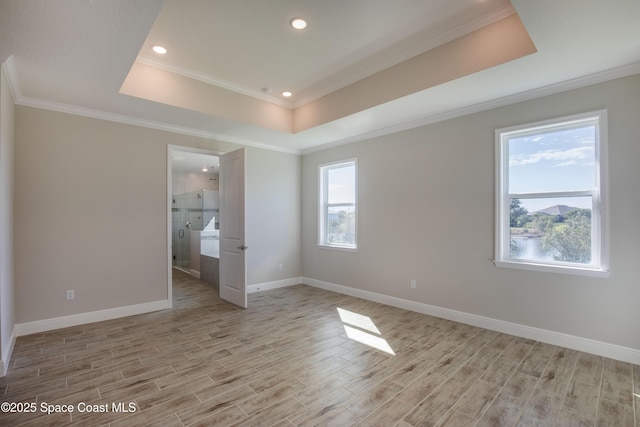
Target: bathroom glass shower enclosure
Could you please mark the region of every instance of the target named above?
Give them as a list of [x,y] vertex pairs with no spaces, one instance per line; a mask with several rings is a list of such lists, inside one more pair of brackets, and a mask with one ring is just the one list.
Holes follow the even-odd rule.
[[218,191],[203,190],[199,190],[172,196],[172,252],[173,266],[189,272],[191,265],[191,231],[202,231],[211,221],[215,221],[218,209],[214,208],[217,204]]

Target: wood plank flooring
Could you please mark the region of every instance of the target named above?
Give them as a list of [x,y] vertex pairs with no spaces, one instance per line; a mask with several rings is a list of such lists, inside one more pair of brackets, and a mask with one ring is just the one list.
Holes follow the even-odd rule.
[[[174,309],[17,338],[7,377],[0,378],[0,400],[36,410],[30,413],[0,413],[1,426],[228,426],[448,426],[640,426],[640,366],[630,364],[381,305],[301,285],[249,295],[250,309],[242,310],[219,300],[214,288],[183,273],[174,272]],[[73,412],[56,405],[72,405]],[[62,412],[44,413],[45,407]]]

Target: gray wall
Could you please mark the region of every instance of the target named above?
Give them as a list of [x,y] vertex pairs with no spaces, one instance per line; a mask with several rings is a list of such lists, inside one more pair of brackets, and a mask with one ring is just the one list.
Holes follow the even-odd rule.
[[[246,162],[246,209],[247,257],[247,284],[257,284],[293,278],[301,276],[301,251],[300,224],[301,216],[300,193],[300,157],[276,152],[248,148]],[[282,270],[278,270],[279,264],[282,264]]]
[[[16,110],[15,195],[15,242],[16,324],[163,300],[167,299],[167,144],[225,152],[237,149],[237,145],[100,120],[19,106]],[[269,251],[293,268],[288,272],[267,271],[248,255],[247,268],[251,272],[249,284],[276,280],[286,273],[300,276],[299,185],[281,186],[281,182],[299,182],[299,156],[248,147],[247,198],[249,207],[258,205],[252,199],[267,191],[269,200],[282,201],[296,221],[283,223],[290,218],[273,209],[262,211],[261,215],[247,214],[247,245],[258,253]],[[262,177],[263,168],[251,171],[252,166],[265,163],[276,166]],[[278,240],[260,229],[265,226],[278,227]],[[75,289],[75,301],[66,301],[65,289]]]
[[[640,169],[636,165],[639,154],[640,77],[638,75],[310,154],[299,156],[247,147],[247,267],[249,284],[272,282],[300,276],[431,305],[632,348],[640,349],[639,323],[640,272],[637,219],[640,208]],[[13,229],[14,233],[15,324],[166,299],[167,265],[166,207],[166,157],[168,144],[226,152],[239,147],[232,144],[21,106],[15,107],[15,138],[5,137],[12,123],[4,101],[1,112],[3,142],[15,140]],[[609,134],[611,225],[611,276],[605,279],[496,268],[493,264],[494,232],[494,129],[604,108],[609,111]],[[359,251],[351,253],[317,249],[317,164],[353,157],[359,158]],[[3,293],[0,305],[3,331],[14,308]],[[76,289],[76,301],[65,301],[65,289]],[[9,191],[3,174],[2,205]],[[417,290],[410,289],[409,280],[417,280]],[[6,87],[0,93],[6,100]]]
[[[302,226],[303,274],[307,278],[490,318],[640,350],[640,285],[640,231],[638,224],[640,209],[640,169],[637,164],[640,157],[640,74],[616,80],[356,143],[305,155],[302,166]],[[494,264],[494,129],[574,114],[608,108],[609,127],[611,246],[610,259],[611,275],[607,279],[497,268]],[[317,177],[319,164],[354,157],[358,158],[359,248],[357,252],[340,252],[317,248]],[[417,280],[417,289],[410,289],[410,279]]]
[[13,99],[10,92],[8,82],[5,75],[4,67],[0,71],[0,376],[4,375],[4,371],[8,368],[10,353],[13,343],[13,331],[15,323],[14,300],[15,287],[14,283],[13,250],[13,185],[14,117],[15,111]]

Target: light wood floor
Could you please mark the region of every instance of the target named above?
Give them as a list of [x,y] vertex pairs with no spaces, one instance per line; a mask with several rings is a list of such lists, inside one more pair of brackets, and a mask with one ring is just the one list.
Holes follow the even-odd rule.
[[[178,271],[174,276],[174,309],[22,337],[17,339],[8,375],[0,380],[1,402],[36,402],[36,413],[0,414],[0,425],[173,426],[301,426],[322,425],[351,426],[640,426],[640,367],[600,357],[414,313],[301,285],[249,295],[250,309],[238,309],[218,299],[215,289]],[[74,405],[74,412],[45,415],[41,410],[43,405]],[[113,404],[132,402],[135,412],[115,412]],[[90,408],[109,412],[80,412],[88,403]]]

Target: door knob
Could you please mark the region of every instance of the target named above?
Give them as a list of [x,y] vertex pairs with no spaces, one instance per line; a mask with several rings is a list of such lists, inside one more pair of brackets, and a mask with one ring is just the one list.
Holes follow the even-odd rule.
[[237,248],[237,249],[244,250],[248,249],[248,246],[243,245],[238,247]]

